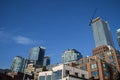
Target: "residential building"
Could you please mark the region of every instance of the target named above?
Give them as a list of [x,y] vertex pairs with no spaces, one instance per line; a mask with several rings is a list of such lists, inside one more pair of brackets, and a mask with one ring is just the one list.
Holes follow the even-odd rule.
[[114,47],[114,43],[113,42],[112,37],[109,26],[108,27],[108,22],[107,21],[103,21],[100,17],[95,18],[97,19],[92,20],[92,26],[94,38],[95,44],[96,47],[104,45],[109,45],[113,47]]
[[37,47],[31,48],[29,56],[29,63],[32,63],[37,66],[42,66],[43,65],[43,61],[45,52],[45,48],[43,47],[39,47],[41,46]]
[[43,62],[43,66],[47,66],[50,65],[50,57],[46,56],[45,55]]
[[13,60],[11,67],[11,71],[14,72],[19,72],[24,73],[24,70],[26,66],[27,62],[27,60],[19,56],[16,56]]
[[120,29],[118,29],[117,32],[117,40],[120,47]]
[[84,80],[88,79],[88,72],[77,68],[73,67],[63,64],[59,64],[58,66],[53,67],[51,71],[47,71],[41,72],[39,74],[38,80],[83,80],[84,78]]
[[82,58],[82,57],[81,53],[74,49],[69,49],[65,51],[64,52],[62,55],[62,63],[65,63],[63,64],[75,61],[81,58]]
[[73,63],[68,64],[70,67],[70,65],[74,67],[76,67],[80,69],[88,71],[88,77],[90,78],[94,77],[94,79],[107,80],[118,80],[120,79],[119,74],[120,76],[119,72],[120,74],[120,52],[113,48],[114,47],[108,46],[102,45],[104,46],[100,46],[98,47],[93,49],[93,56],[87,57],[82,58],[77,61]]

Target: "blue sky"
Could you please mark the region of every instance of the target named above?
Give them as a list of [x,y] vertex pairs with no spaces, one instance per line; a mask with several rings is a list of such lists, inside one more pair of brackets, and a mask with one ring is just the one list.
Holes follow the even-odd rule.
[[45,54],[51,57],[51,62],[52,64],[61,62],[61,56],[64,51],[70,48],[70,49],[73,48],[77,50],[82,53],[83,56],[91,56],[92,54],[92,50],[95,46],[94,45],[94,41],[93,36],[92,29],[89,25],[90,18],[92,17],[94,12],[95,8],[97,8],[97,11],[94,17],[95,19],[98,15],[99,16],[104,20],[108,21],[110,27],[114,42],[116,48],[119,49],[116,38],[116,31],[120,26],[120,1],[118,0],[0,0],[0,68],[10,68],[10,66],[14,57],[19,55],[25,58],[28,58],[30,48],[37,46],[42,46],[46,47],[46,51]]

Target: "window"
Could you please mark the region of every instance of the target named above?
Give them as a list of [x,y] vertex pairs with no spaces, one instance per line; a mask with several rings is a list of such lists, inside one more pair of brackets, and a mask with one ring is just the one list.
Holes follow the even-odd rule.
[[111,52],[107,52],[107,55],[111,55],[113,53]]
[[104,71],[104,76],[108,76],[108,72],[106,71]]
[[78,77],[78,73],[74,73],[76,74],[74,75]]
[[93,64],[91,64],[91,69],[93,69],[97,68],[97,64],[95,63]]
[[86,70],[86,66],[81,66],[80,69],[85,70]]
[[66,70],[65,73],[67,75],[69,75],[69,70]]
[[83,74],[81,74],[82,78],[85,78],[85,75]]
[[45,76],[41,76],[40,75],[39,80],[45,80]]
[[97,76],[98,76],[98,71],[93,71],[92,73],[91,71],[91,76],[94,76],[92,77]]
[[62,78],[62,70],[58,70],[58,71],[53,72],[53,80],[58,80]]
[[108,59],[109,60],[113,60],[113,56],[109,56]]
[[114,62],[110,62],[111,65],[114,65],[116,63]]
[[103,68],[108,68],[108,67],[104,62],[103,64]]
[[104,58],[104,54],[100,54],[99,56],[102,60]]
[[51,75],[47,75],[46,80],[51,80]]

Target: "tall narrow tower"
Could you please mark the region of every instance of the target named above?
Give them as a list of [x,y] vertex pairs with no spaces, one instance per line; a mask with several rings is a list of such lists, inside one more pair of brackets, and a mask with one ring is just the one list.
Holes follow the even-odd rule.
[[109,45],[113,47],[114,47],[114,43],[113,42],[111,33],[107,22],[100,19],[102,18],[98,17],[96,19],[92,20],[92,26],[93,32],[95,43],[95,45],[96,47],[104,45]]
[[119,46],[120,46],[120,29],[118,29],[117,32],[117,38]]

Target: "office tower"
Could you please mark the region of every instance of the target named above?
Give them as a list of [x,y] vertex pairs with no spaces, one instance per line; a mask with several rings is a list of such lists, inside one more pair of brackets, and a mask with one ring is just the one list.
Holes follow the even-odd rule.
[[118,29],[117,32],[117,38],[119,46],[120,46],[120,29]]
[[42,66],[43,65],[43,61],[45,52],[45,48],[43,47],[39,47],[41,46],[37,47],[31,48],[29,56],[29,63],[32,63],[37,66]]
[[19,72],[23,73],[27,63],[27,60],[19,56],[16,56],[13,60],[11,67],[11,70],[14,72]]
[[62,56],[62,62],[65,63],[75,61],[81,58],[82,58],[82,57],[81,53],[74,49],[69,49],[65,51],[64,52]]
[[109,45],[113,47],[114,47],[114,44],[112,39],[112,35],[111,35],[109,27],[107,22],[102,20],[99,16],[98,18],[97,18],[93,20],[92,21],[92,26],[95,43],[96,48],[97,47],[103,45]]
[[47,56],[44,57],[43,66],[51,65],[50,64],[50,58]]

